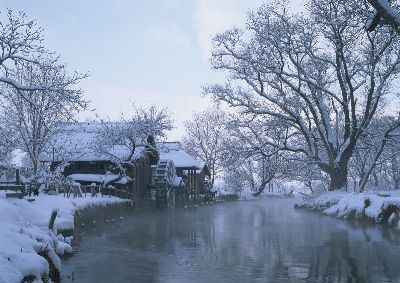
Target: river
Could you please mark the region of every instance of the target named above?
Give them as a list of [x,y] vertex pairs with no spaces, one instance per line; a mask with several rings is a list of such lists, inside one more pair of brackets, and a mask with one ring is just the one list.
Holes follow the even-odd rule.
[[79,235],[75,255],[63,261],[62,282],[96,283],[107,282],[400,282],[400,236],[387,227],[376,225],[367,225],[322,215],[316,212],[293,208],[294,199],[270,198],[261,200],[229,202],[199,207],[195,210],[135,210],[109,221],[99,220],[94,224],[90,221],[78,230]]

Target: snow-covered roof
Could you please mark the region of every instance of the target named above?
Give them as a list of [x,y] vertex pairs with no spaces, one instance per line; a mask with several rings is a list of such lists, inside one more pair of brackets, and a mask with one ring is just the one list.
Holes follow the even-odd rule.
[[[67,176],[70,177],[72,180],[77,181],[89,182],[98,183],[107,183],[114,180],[118,179],[119,176],[114,174],[104,174],[106,175],[98,174],[74,174]],[[114,183],[121,184],[126,184],[132,179],[128,176],[124,176],[119,180]]]
[[[102,129],[102,125],[99,123],[88,123],[84,123],[64,124],[62,130],[54,136],[41,160],[46,161],[94,161],[118,159],[122,160],[126,160],[131,153],[129,148],[124,145],[115,145],[106,152],[96,152],[94,145],[99,134]],[[144,153],[144,146],[136,146],[133,158],[139,158]]]
[[173,161],[176,168],[191,168],[202,169],[202,166],[190,155],[184,150],[182,148],[180,142],[163,142],[165,143],[161,143],[158,145],[160,152],[160,159],[169,159]]
[[[116,158],[121,160],[125,160],[129,157],[130,149],[124,145],[115,145],[106,152],[96,152],[95,148],[93,145],[102,129],[101,123],[86,123],[65,124],[62,130],[54,137],[46,151],[48,153],[40,160],[47,161],[95,161],[112,160]],[[173,161],[176,168],[195,168],[201,170],[204,165],[196,161],[192,156],[182,149],[180,142],[164,142],[157,145],[160,152],[160,159],[169,159]],[[135,152],[133,158],[138,160],[143,154],[145,149],[145,145],[136,145]],[[53,157],[53,147],[54,149],[54,160]]]

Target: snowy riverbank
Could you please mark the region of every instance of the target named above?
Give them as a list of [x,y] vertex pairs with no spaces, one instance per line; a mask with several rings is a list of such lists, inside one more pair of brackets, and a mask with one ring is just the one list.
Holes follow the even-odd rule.
[[[52,269],[61,270],[61,261],[59,256],[72,251],[70,237],[65,238],[56,232],[62,230],[69,230],[74,228],[74,215],[76,211],[91,206],[114,204],[125,202],[126,200],[113,197],[81,198],[71,199],[60,196],[41,195],[35,198],[35,201],[29,202],[25,199],[5,199],[0,197],[0,227],[0,283],[19,283],[24,279],[31,280],[29,282],[43,282],[49,275],[49,273]],[[50,216],[53,210],[58,211],[53,230],[49,230],[48,227]],[[53,265],[51,269],[49,265]]]
[[395,228],[400,230],[400,191],[376,191],[361,193],[353,193],[340,190],[339,191],[327,192],[318,195],[305,197],[295,206],[299,207],[318,210],[323,212],[324,214],[346,219],[354,219],[377,223],[382,223],[387,224]]

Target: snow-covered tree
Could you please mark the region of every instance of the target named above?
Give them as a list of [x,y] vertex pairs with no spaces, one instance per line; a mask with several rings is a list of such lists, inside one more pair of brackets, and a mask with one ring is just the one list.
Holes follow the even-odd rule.
[[[27,139],[17,138],[17,133],[21,131],[14,131],[20,122],[20,130],[24,127],[27,129],[38,121],[34,122],[26,120],[29,111],[33,111],[36,116],[47,107],[45,103],[49,103],[49,107],[62,106],[58,110],[63,113],[65,112],[63,108],[67,104],[73,104],[81,91],[71,87],[86,75],[75,74],[71,75],[66,75],[66,64],[60,61],[59,57],[45,48],[44,44],[43,29],[38,25],[36,20],[28,19],[24,12],[14,12],[9,9],[0,13],[0,98],[2,105],[7,107],[3,113],[2,130],[7,132],[6,136],[18,142],[19,146],[27,147]],[[11,143],[2,140],[0,145],[1,155],[7,155],[12,150],[7,146]],[[29,153],[33,164],[37,170],[37,155],[40,149],[33,149],[33,143],[30,144],[33,154]],[[38,143],[43,143],[43,136],[33,138]],[[41,124],[41,129],[34,129],[42,133],[46,131],[45,126]],[[48,117],[54,115],[54,111],[49,111]],[[6,120],[14,125],[6,125]],[[20,113],[15,113],[18,106]],[[48,78],[43,78],[46,73]],[[30,136],[26,132],[25,137]],[[38,78],[33,77],[38,74]],[[33,106],[38,109],[33,110]]]
[[11,162],[12,156],[12,152],[15,148],[15,142],[12,135],[10,135],[8,130],[2,125],[0,125],[0,167],[4,165],[9,165]]
[[[353,170],[352,175],[356,177],[354,181],[358,183],[358,189],[363,192],[366,186],[366,185],[372,181],[370,177],[373,177],[374,185],[377,189],[380,186],[393,187],[398,188],[399,184],[397,182],[397,166],[396,161],[400,156],[399,150],[400,148],[400,125],[397,118],[389,116],[383,116],[373,120],[368,130],[364,132],[359,141],[356,149],[350,162],[350,170]],[[390,181],[387,177],[391,174]],[[394,182],[390,184],[392,180]]]
[[27,64],[39,69],[54,69],[55,73],[59,68],[64,69],[66,65],[59,62],[59,58],[45,48],[43,44],[43,29],[37,24],[36,20],[29,20],[24,12],[16,13],[10,10],[8,10],[0,14],[0,85],[14,88],[17,93],[26,100],[33,104],[35,103],[30,98],[29,92],[41,90],[44,91],[53,91],[55,92],[63,90],[63,85],[54,84],[53,81],[30,82],[30,83],[18,80],[21,70],[27,69]]
[[133,113],[129,118],[128,116],[128,121],[135,123],[141,127],[141,131],[140,131],[142,139],[145,140],[148,135],[152,135],[157,142],[166,138],[168,132],[174,128],[173,123],[172,113],[168,109],[164,107],[157,107],[156,105],[152,105],[149,107],[138,107],[133,104]]
[[388,24],[392,26],[400,32],[400,15],[399,11],[400,3],[391,3],[397,1],[383,0],[367,0],[375,10],[375,13],[371,16],[367,22],[366,27],[368,31],[373,31],[382,20],[383,20]]
[[222,155],[225,174],[225,179],[228,185],[232,185],[232,177],[236,175],[244,184],[254,192],[253,196],[259,196],[279,173],[281,167],[283,155],[268,143],[272,139],[279,143],[280,137],[285,132],[281,130],[279,124],[265,124],[260,116],[250,115],[231,115],[227,124],[228,132],[223,146],[225,154]]
[[186,133],[182,140],[183,148],[190,154],[198,160],[207,164],[210,170],[211,176],[211,183],[214,184],[216,177],[219,177],[223,169],[222,162],[223,155],[225,150],[224,146],[225,140],[227,137],[227,115],[217,106],[213,106],[206,110],[194,113],[191,120],[184,123]]
[[243,156],[234,163],[229,163],[225,169],[224,180],[227,187],[232,187],[237,192],[239,192],[245,188],[249,188],[253,192],[253,196],[257,197],[261,195],[269,184],[270,186],[275,177],[277,177],[280,160],[280,156],[278,155],[267,157],[260,154],[255,154],[247,157]]
[[133,106],[133,110],[131,115],[127,116],[122,114],[120,119],[117,121],[113,121],[109,119],[101,119],[101,127],[95,144],[93,144],[96,152],[102,152],[120,160],[120,158],[116,156],[112,156],[112,150],[110,153],[110,148],[117,146],[121,146],[128,150],[129,154],[124,157],[122,161],[130,162],[135,152],[136,146],[146,144],[148,136],[150,135],[157,141],[164,139],[169,131],[173,129],[173,120],[170,111],[166,108],[158,108],[157,106],[153,105],[148,108]]
[[400,74],[400,35],[391,31],[390,27],[384,26],[372,32],[367,32],[362,24],[370,7],[363,1],[310,0],[309,5],[309,13],[302,15],[289,14],[285,1],[276,1],[270,5],[265,4],[255,11],[249,14],[247,25],[242,29],[235,28],[217,35],[213,40],[212,65],[214,69],[228,72],[228,81],[224,84],[215,84],[204,87],[204,91],[215,98],[241,110],[243,114],[263,115],[265,124],[277,119],[286,133],[278,144],[274,139],[266,139],[266,143],[278,150],[297,154],[311,161],[330,177],[330,191],[347,186],[348,164],[360,137],[369,126],[371,121],[379,108],[385,106],[381,102],[394,90],[393,84]]
[[282,181],[290,182],[295,181],[303,183],[305,187],[309,189],[311,193],[321,190],[325,191],[329,184],[329,181],[326,175],[320,171],[316,164],[308,160],[300,159],[294,154],[285,154],[282,163],[280,167],[281,172],[280,176]]
[[136,147],[139,145],[146,145],[146,149],[151,155],[156,153],[154,140],[158,141],[165,138],[168,132],[173,129],[173,120],[170,111],[166,108],[160,108],[154,105],[148,108],[133,106],[132,114],[128,116],[122,115],[118,121],[102,120],[100,124],[100,129],[96,139],[92,146],[92,150],[97,153],[104,154],[110,157],[118,168],[114,168],[118,173],[116,181],[127,175],[125,170],[136,163]]
[[37,90],[26,92],[25,96],[21,96],[18,89],[4,85],[1,89],[3,95],[1,101],[2,113],[0,123],[13,141],[14,146],[27,153],[30,159],[33,169],[33,173],[36,174],[39,167],[39,158],[48,145],[51,137],[57,130],[62,122],[67,122],[73,120],[75,115],[81,110],[86,108],[87,103],[82,97],[82,90],[76,86],[85,76],[76,74],[69,76],[64,65],[57,67],[42,68],[30,63],[23,65],[15,75],[15,79],[25,85],[47,85],[58,86],[53,90]]
[[394,143],[390,146],[388,146],[385,150],[388,156],[388,157],[381,167],[382,176],[386,182],[387,183],[391,185],[385,187],[387,187],[392,188],[396,190],[400,190],[400,137],[398,136],[397,135],[396,143]]

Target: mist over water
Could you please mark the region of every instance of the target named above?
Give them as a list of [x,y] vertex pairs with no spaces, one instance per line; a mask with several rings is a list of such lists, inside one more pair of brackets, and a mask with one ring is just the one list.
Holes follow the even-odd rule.
[[116,218],[106,223],[103,219],[91,225],[87,224],[79,232],[79,241],[75,255],[63,262],[63,282],[72,282],[72,272],[76,282],[272,282],[400,282],[400,237],[387,228],[380,226],[368,226],[324,216],[317,213],[293,208],[294,200],[288,199],[271,198],[257,201],[240,201],[200,207],[196,210],[135,210],[124,215],[123,219]]

